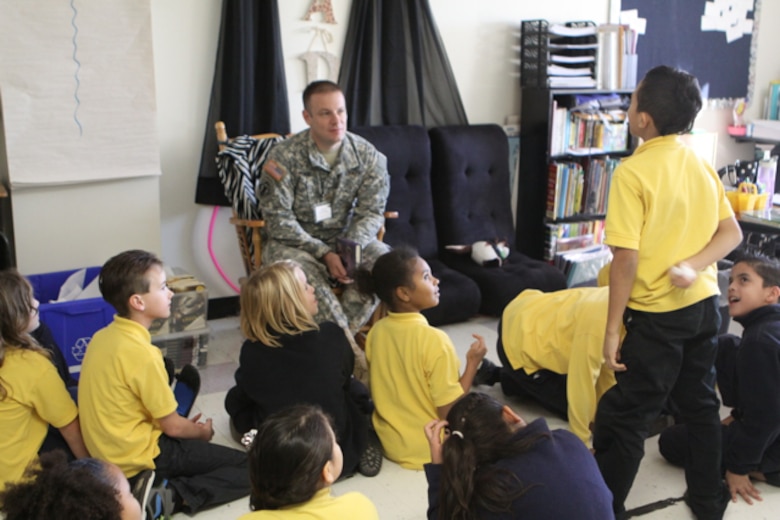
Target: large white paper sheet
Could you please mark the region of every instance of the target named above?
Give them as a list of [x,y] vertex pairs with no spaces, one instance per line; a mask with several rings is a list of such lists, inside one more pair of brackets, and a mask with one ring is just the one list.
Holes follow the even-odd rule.
[[0,0],[0,96],[11,187],[61,184],[154,175],[160,175],[159,146],[157,136],[150,0]]

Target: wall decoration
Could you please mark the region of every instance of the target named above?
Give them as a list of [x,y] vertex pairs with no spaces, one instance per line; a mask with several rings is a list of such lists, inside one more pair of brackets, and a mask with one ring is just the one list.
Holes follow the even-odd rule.
[[303,20],[307,21],[311,21],[311,15],[317,12],[321,12],[324,18],[324,23],[337,24],[336,20],[334,16],[331,0],[312,0],[312,3],[304,16]]
[[159,151],[156,122],[154,70],[152,47],[150,0],[103,0],[99,2],[35,0],[0,0],[0,104],[11,187],[72,183],[160,174]]
[[748,96],[752,87],[755,42],[758,28],[758,13],[760,0],[621,0],[621,20],[640,20],[646,27],[644,33],[638,36],[637,50],[639,56],[638,78],[642,78],[649,69],[662,64],[678,67],[692,73],[698,78],[704,95],[709,98],[744,98]]
[[[307,84],[320,79],[327,79],[334,82],[338,81],[339,65],[339,57],[327,51],[327,44],[332,42],[333,38],[332,34],[323,28],[315,27],[311,29],[314,33],[313,38],[306,52],[299,57],[306,63],[306,72]],[[318,74],[319,67],[322,60],[327,66],[327,74],[323,75]],[[323,50],[316,51],[312,49],[318,37],[322,44]]]

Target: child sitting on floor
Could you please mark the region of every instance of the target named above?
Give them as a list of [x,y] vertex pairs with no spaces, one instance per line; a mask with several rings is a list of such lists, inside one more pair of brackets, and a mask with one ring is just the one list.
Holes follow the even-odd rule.
[[159,481],[167,480],[174,512],[183,511],[191,515],[201,510],[246,496],[250,492],[246,453],[209,442],[214,434],[211,419],[201,422],[199,413],[190,420],[177,413],[178,404],[170,385],[161,351],[152,343],[148,328],[154,320],[169,317],[172,294],[166,283],[166,274],[160,259],[147,251],[131,250],[119,254],[108,260],[101,269],[99,284],[102,296],[118,311],[112,323],[95,333],[87,348],[83,361],[78,393],[84,439],[92,455],[118,465],[137,489],[154,470]]
[[7,483],[20,480],[29,464],[34,462],[42,449],[50,424],[59,430],[69,449],[76,458],[87,457],[88,453],[82,437],[77,408],[49,355],[29,334],[39,326],[38,302],[33,295],[33,289],[27,280],[15,270],[0,271],[0,421],[4,432],[0,438],[0,492]]
[[429,520],[479,518],[483,519],[506,518],[605,520],[613,518],[612,497],[590,452],[572,433],[561,429],[550,431],[543,417],[527,424],[511,409],[486,394],[475,392],[464,397],[451,408],[446,421],[433,420],[424,427],[430,446],[432,463],[424,466],[429,485]]
[[254,512],[241,516],[239,520],[247,520],[308,518],[314,520],[338,520],[348,518],[367,520],[379,519],[374,504],[361,493],[351,492],[335,498],[331,493],[331,487],[341,474],[343,462],[342,454],[329,419],[319,407],[308,405],[296,405],[282,410],[268,417],[259,428],[249,452],[251,489],[250,506]]
[[355,358],[343,330],[333,322],[315,323],[318,305],[314,290],[297,261],[283,260],[263,267],[253,272],[242,286],[240,298],[240,317],[242,334],[247,338],[241,349],[238,369],[235,374],[236,385],[226,395],[225,406],[236,434],[240,435],[260,426],[268,415],[294,404],[317,404],[334,419],[338,442],[344,455],[344,473],[351,476],[356,470],[367,476],[374,476],[380,471],[382,460],[381,448],[375,434],[369,444],[368,389],[352,376]]
[[470,390],[479,367],[487,351],[483,338],[477,335],[466,356],[466,366],[463,374],[459,375],[460,362],[453,345],[446,333],[429,325],[420,311],[436,306],[439,301],[438,279],[433,276],[427,263],[412,248],[400,247],[379,257],[371,272],[361,268],[355,275],[362,293],[375,293],[388,308],[388,315],[373,325],[366,338],[366,355],[369,365],[369,377],[371,393],[375,404],[373,423],[387,457],[406,468],[419,469],[430,460],[428,447],[421,429],[430,420],[444,417],[455,402]]
[[[752,255],[742,255],[733,265],[729,279],[728,298],[730,315],[744,327],[741,339],[730,334],[719,337],[716,369],[718,385],[724,405],[733,407],[731,414],[722,421],[723,441],[723,467],[733,502],[740,496],[750,505],[753,499],[761,500],[760,491],[751,484],[751,478],[780,487],[780,304],[780,263],[777,259]],[[665,430],[659,439],[659,448],[662,455],[672,463],[683,467],[687,464],[685,444],[689,432],[686,424],[677,424]]]
[[1,508],[5,520],[29,520],[46,519],[73,520],[139,520],[143,519],[141,508],[135,497],[131,494],[129,484],[122,472],[116,465],[93,458],[84,458],[69,462],[65,454],[59,450],[41,455],[39,466],[31,466],[25,474],[25,480],[9,486],[0,496]]

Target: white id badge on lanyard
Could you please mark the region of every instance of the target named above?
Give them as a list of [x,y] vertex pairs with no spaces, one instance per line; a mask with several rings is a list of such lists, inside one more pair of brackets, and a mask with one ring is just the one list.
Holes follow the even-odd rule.
[[329,203],[321,203],[314,206],[314,210],[315,222],[318,223],[331,218],[332,216],[332,211],[331,207]]

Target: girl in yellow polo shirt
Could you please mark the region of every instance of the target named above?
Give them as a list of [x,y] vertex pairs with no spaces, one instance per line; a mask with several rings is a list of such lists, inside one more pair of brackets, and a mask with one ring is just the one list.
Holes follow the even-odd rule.
[[49,424],[59,429],[75,457],[79,458],[88,456],[82,437],[78,419],[78,410],[48,354],[28,333],[39,326],[38,305],[29,282],[15,270],[0,271],[0,422],[3,426],[3,434],[0,439],[0,492],[7,483],[20,480],[27,466],[36,459],[48,431]]
[[470,390],[479,366],[487,351],[483,338],[475,334],[475,340],[466,355],[466,367],[460,375],[460,361],[451,340],[445,332],[430,325],[420,311],[439,305],[439,281],[432,273],[426,261],[412,248],[400,247],[379,257],[370,272],[360,269],[355,276],[362,293],[374,292],[389,308],[388,315],[373,325],[366,338],[366,356],[369,363],[370,388],[375,407],[372,420],[386,456],[403,467],[411,469],[421,469],[430,459],[428,444],[422,429],[431,420],[445,418],[448,411],[458,399]]
[[318,520],[338,520],[348,518],[367,520],[378,520],[378,513],[373,503],[365,496],[354,491],[337,497],[331,494],[331,486],[341,474],[343,463],[342,452],[336,440],[330,420],[319,407],[311,405],[295,405],[272,414],[260,425],[249,452],[249,465],[251,485],[250,505],[253,512],[241,516],[239,520],[293,520],[297,519]]

